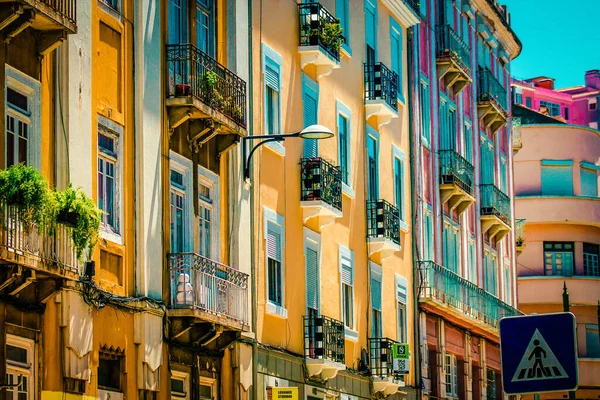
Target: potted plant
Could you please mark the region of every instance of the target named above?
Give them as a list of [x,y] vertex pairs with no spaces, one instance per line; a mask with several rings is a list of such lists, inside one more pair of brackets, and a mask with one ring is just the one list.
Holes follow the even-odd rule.
[[78,258],[87,250],[91,251],[98,238],[100,228],[101,212],[93,201],[78,189],[73,189],[70,184],[66,190],[55,192],[56,204],[56,221],[66,225],[72,227],[71,234],[73,242]]
[[32,167],[24,164],[16,164],[5,170],[0,171],[0,205],[3,213],[6,206],[10,206],[15,207],[20,221],[26,231],[36,224],[39,231],[41,231],[52,223],[53,198],[47,181],[39,171]]
[[343,34],[343,30],[341,27],[339,18],[332,22],[328,22],[322,17],[321,21],[320,40],[323,45],[324,46],[335,51],[335,52],[339,52],[341,46],[344,41]]

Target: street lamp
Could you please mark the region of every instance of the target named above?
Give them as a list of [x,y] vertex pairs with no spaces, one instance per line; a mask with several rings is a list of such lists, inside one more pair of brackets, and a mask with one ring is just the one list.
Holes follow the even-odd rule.
[[298,132],[286,134],[266,135],[249,136],[242,139],[243,151],[244,157],[246,154],[247,141],[259,139],[265,139],[253,146],[244,162],[244,178],[245,180],[249,179],[249,171],[251,158],[256,149],[265,144],[271,142],[281,142],[288,138],[294,138],[299,137],[305,139],[310,139],[317,140],[330,138],[334,136],[334,133],[326,127],[321,125],[311,125]]

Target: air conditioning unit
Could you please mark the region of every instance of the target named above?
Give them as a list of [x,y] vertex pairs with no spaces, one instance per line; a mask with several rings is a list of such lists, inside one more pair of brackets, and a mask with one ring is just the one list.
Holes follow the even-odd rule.
[[117,392],[99,389],[98,392],[98,400],[123,400],[124,396],[122,392]]

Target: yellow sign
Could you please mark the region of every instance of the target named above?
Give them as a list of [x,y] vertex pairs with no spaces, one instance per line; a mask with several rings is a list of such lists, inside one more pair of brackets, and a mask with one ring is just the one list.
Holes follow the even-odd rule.
[[298,400],[298,388],[296,387],[289,387],[285,388],[272,388],[272,400]]

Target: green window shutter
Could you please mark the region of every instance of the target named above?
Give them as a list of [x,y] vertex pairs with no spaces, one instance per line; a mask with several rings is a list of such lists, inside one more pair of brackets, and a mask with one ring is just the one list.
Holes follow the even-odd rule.
[[306,248],[306,286],[307,308],[318,310],[319,308],[319,275],[318,252],[310,248]]
[[[303,77],[304,82],[303,87],[303,101],[304,123],[304,127],[307,127],[311,125],[317,124],[318,118],[318,91],[315,83],[308,80],[311,78]],[[304,157],[309,158],[313,158],[318,157],[318,141],[315,139],[304,139]]]
[[542,195],[573,195],[572,169],[572,165],[546,165],[542,164],[541,171],[541,175]]
[[468,248],[468,252],[469,274],[469,278],[471,282],[476,283],[477,283],[477,278],[476,274],[477,268],[476,269],[477,265],[475,258],[475,245],[474,241],[470,240],[469,239]]
[[584,168],[580,168],[581,182],[581,195],[585,196],[598,197],[598,179],[596,170]]

